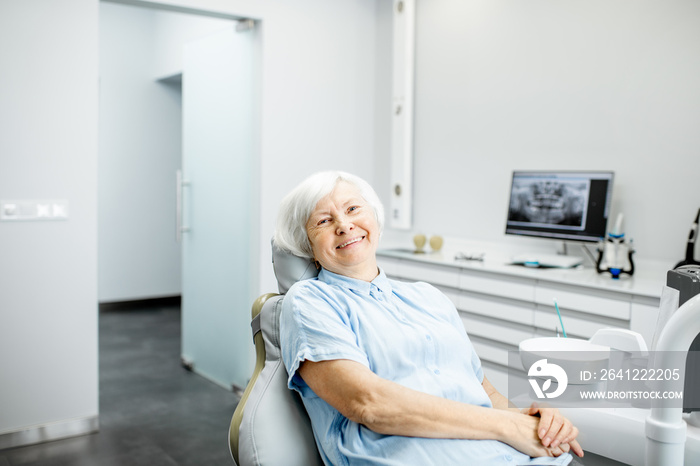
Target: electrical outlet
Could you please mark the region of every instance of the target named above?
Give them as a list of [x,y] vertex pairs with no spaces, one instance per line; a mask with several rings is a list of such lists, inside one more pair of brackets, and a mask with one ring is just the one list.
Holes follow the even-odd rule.
[[0,208],[0,218],[5,219],[12,219],[16,217],[18,212],[18,206],[14,203],[4,203]]
[[68,217],[68,201],[64,200],[0,200],[0,221],[45,221],[66,220]]

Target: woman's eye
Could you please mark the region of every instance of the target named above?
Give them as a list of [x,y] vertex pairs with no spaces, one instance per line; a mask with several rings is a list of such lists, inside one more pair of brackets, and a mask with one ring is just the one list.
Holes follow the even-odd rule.
[[348,209],[348,212],[352,212],[360,208],[358,207],[360,206],[353,206]]
[[318,223],[318,225],[321,225],[326,223],[330,220],[328,219],[321,219]]

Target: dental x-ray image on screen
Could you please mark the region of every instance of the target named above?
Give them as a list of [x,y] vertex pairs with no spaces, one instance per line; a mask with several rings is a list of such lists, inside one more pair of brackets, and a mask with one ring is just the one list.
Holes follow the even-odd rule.
[[582,230],[585,224],[585,207],[588,202],[590,184],[589,180],[577,178],[566,179],[530,177],[524,177],[514,178],[508,220],[513,225],[524,224],[532,226],[545,226],[553,228],[574,229]]
[[605,235],[612,194],[613,172],[605,172],[563,171],[559,172],[541,171],[514,171],[512,181],[506,228],[506,233],[510,234],[559,239],[595,242]]

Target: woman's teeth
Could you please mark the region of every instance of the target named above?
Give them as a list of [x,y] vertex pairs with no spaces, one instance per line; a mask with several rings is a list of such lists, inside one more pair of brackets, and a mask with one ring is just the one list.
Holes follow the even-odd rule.
[[363,239],[365,237],[357,237],[342,244],[337,247],[337,249],[340,249],[345,247],[349,245],[357,242]]

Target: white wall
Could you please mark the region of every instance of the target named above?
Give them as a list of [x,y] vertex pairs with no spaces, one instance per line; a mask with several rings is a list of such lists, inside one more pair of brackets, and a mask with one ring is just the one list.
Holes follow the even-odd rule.
[[269,267],[271,259],[267,239],[272,236],[279,203],[284,195],[305,177],[316,171],[327,169],[339,169],[355,173],[371,182],[375,182],[373,159],[374,144],[375,14],[375,0],[331,1],[317,0],[297,2],[294,7],[269,8],[265,13],[263,28],[263,72],[261,219],[261,291],[276,290],[276,283]]
[[417,2],[415,161],[415,231],[482,240],[521,243],[523,250],[544,245],[553,249],[556,245],[545,240],[519,240],[503,235],[512,169],[610,169],[616,172],[612,218],[624,211],[627,234],[634,239],[639,258],[664,260],[670,266],[683,257],[688,230],[700,203],[696,182],[700,168],[698,123],[700,118],[700,5],[695,0],[652,1],[569,1],[434,0]]
[[98,12],[96,0],[37,0],[30,2],[0,1],[0,129],[0,199],[66,199],[69,203],[69,219],[62,222],[0,222],[0,355],[0,435],[38,424],[95,417],[98,412],[97,307],[97,190]]
[[180,250],[175,238],[175,172],[181,167],[182,135],[181,84],[177,81],[157,81],[156,78],[175,75],[182,72],[182,44],[222,28],[231,21],[109,3],[100,3],[100,93],[99,148],[99,302],[110,302],[177,295],[181,293]]

